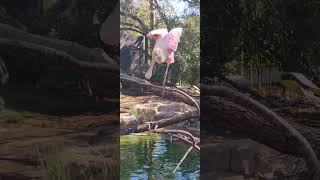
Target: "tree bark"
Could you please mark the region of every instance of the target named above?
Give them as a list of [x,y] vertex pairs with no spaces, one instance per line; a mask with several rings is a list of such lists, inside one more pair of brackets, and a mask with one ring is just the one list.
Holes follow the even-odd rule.
[[231,79],[227,77],[226,77],[222,80],[228,83],[233,87],[238,90],[238,91],[242,93],[246,93],[250,94],[250,96],[257,100],[261,102],[265,105],[271,108],[277,108],[281,107],[281,105],[265,97],[248,87],[244,85],[238,83]]
[[[155,26],[154,28],[155,21],[154,23],[155,19],[155,9],[153,5],[154,4],[154,0],[149,0],[149,12],[150,10],[149,17],[149,28],[150,30],[154,30]],[[156,41],[152,40],[150,42],[150,52],[152,52],[155,44],[155,42]]]
[[[101,49],[98,48],[92,49],[82,46],[78,43],[62,40],[44,37],[19,30],[8,25],[0,23],[0,51],[1,55],[8,55],[12,52],[11,54],[31,54],[36,57],[36,60],[50,64],[60,64],[68,68],[72,71],[80,72],[81,77],[90,84],[94,96],[109,98],[114,98],[116,94],[114,90],[119,88],[118,81],[119,83],[119,65]],[[5,58],[4,61],[18,61],[18,59]]]
[[320,170],[320,166],[318,158],[320,156],[320,136],[319,129],[308,127],[292,122],[288,122],[265,106],[251,98],[243,94],[226,87],[218,86],[214,86],[210,87],[206,86],[202,86],[201,88],[203,96],[201,96],[202,102],[202,126],[209,127],[209,126],[220,127],[234,131],[242,134],[282,152],[302,156],[306,159],[311,171],[315,172]]
[[78,43],[69,41],[50,38],[45,37],[38,35],[33,34],[17,29],[5,24],[1,23],[0,24],[0,38],[21,41],[28,43],[37,44],[35,45],[43,46],[57,50],[62,51],[82,61],[91,62],[97,62],[109,64],[116,64],[116,62],[111,58],[107,55],[102,53],[102,50],[98,53],[97,49],[92,49],[82,46]]
[[199,112],[200,112],[200,108],[199,104],[200,102],[199,98],[195,98],[190,96],[184,92],[178,89],[169,87],[165,87],[156,85],[154,85],[145,80],[138,78],[129,76],[121,73],[120,78],[120,79],[129,83],[135,86],[144,88],[146,91],[150,92],[155,95],[174,101],[178,102],[182,102],[194,107],[197,107],[198,111]]
[[155,127],[160,128],[175,124],[181,122],[185,121],[189,119],[195,118],[199,118],[199,115],[197,111],[187,111],[189,112],[180,113],[175,115],[175,116],[162,119],[148,123],[148,122],[139,125],[138,124],[136,128],[129,128],[133,125],[127,125],[121,126],[121,129],[127,129],[125,130],[120,130],[122,135],[133,133],[145,132],[151,129],[155,129]]

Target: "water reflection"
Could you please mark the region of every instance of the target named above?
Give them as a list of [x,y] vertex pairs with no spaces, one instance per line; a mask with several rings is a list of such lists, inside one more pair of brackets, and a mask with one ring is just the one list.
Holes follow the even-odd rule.
[[150,179],[197,179],[200,173],[199,152],[195,150],[192,151],[181,165],[177,172],[173,175],[172,172],[188,148],[186,145],[178,143],[167,143],[163,137],[158,135],[146,136],[136,136],[131,135],[127,136],[122,136],[120,139],[121,170],[120,175],[123,180],[129,179],[133,180]]

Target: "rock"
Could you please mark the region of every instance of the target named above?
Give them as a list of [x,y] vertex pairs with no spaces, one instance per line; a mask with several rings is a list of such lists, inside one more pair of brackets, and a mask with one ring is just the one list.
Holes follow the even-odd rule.
[[[209,172],[226,171],[230,170],[230,168],[229,164],[231,156],[230,155],[231,147],[227,144],[221,143],[223,144],[214,144],[204,145],[201,149],[201,171],[204,172]],[[211,158],[206,158],[209,157]]]
[[155,107],[151,106],[149,106],[146,104],[142,105],[137,105],[133,107],[130,111],[130,112],[131,115],[135,115],[138,119],[138,123],[141,124],[148,121],[154,121],[156,113]]
[[244,180],[244,179],[243,175],[240,175],[235,173],[227,172],[223,173],[217,172],[219,173],[215,172],[210,172],[212,173],[201,173],[201,180]]
[[164,101],[160,101],[158,102],[148,102],[150,103],[136,105],[130,109],[130,115],[134,115],[138,118],[139,124],[141,124],[148,121],[150,122],[174,116],[176,112],[177,113],[179,112],[188,111],[191,107],[183,103],[172,102]]
[[137,127],[137,126],[139,123],[138,119],[135,115],[131,115],[128,113],[123,113],[122,115],[121,113],[120,120],[120,134],[125,134],[129,132],[129,133],[135,131]]
[[174,103],[170,104],[162,105],[158,106],[157,111],[162,112],[171,112],[175,111],[173,112],[182,111],[186,111],[187,109],[186,105],[185,105],[181,103]]
[[154,119],[157,120],[163,119],[167,118],[172,117],[177,114],[175,113],[177,112],[159,112],[155,115]]
[[8,132],[8,129],[4,128],[0,128],[0,133]]
[[[217,143],[207,144],[203,145],[201,149],[201,160],[202,164],[201,168],[203,173],[208,173],[215,172],[215,177],[224,177],[222,174],[229,173],[234,173],[242,176],[245,172],[245,167],[247,168],[247,172],[251,175],[255,172],[266,173],[273,172],[271,167],[266,160],[264,160],[263,156],[268,155],[264,152],[270,150],[266,147],[249,139],[242,139],[240,140],[227,140],[222,143],[216,144]],[[214,178],[219,180],[220,178]],[[221,178],[222,180],[226,178]]]
[[[231,150],[231,162],[230,160],[231,169],[234,173],[235,172],[243,174],[246,173],[253,174],[253,173],[255,169],[255,158],[257,154],[257,152],[253,145],[252,144],[249,144],[237,147],[236,147]],[[244,170],[247,168],[247,171]]]
[[272,166],[271,168],[270,164],[268,164],[266,160],[265,160],[259,155],[258,155],[255,160],[255,171],[260,172],[258,173],[262,173],[264,174],[272,172]]
[[135,115],[131,115],[127,113],[123,114],[121,114],[120,121],[120,125],[127,125],[138,124],[138,119]]

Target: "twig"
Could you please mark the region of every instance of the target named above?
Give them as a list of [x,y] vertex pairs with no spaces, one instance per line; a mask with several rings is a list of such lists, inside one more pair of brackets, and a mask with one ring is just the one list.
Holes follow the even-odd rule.
[[[151,132],[158,133],[169,134],[169,135],[177,138],[183,141],[200,151],[200,147],[196,144],[198,144],[198,142],[194,136],[190,133],[186,131],[182,130],[167,130],[163,129],[161,130],[158,129],[154,130],[150,130]],[[190,138],[192,141],[189,140],[181,136],[177,135],[178,134],[182,134]]]
[[[151,132],[158,133],[165,133],[171,135],[171,140],[173,136],[184,141],[185,142],[187,142],[190,146],[189,148],[184,155],[175,168],[173,172],[174,173],[176,172],[179,167],[193,148],[195,148],[200,151],[200,147],[197,144],[198,142],[194,136],[190,133],[186,131],[182,130],[176,130],[172,129],[168,130],[160,130],[156,129],[157,125],[153,131],[150,127],[149,129]],[[190,141],[187,139],[179,135],[175,135],[178,134],[183,134],[183,135],[188,137],[193,141]]]
[[191,151],[193,148],[193,146],[191,146],[186,152],[176,167],[173,172],[173,174],[174,174],[184,160]]

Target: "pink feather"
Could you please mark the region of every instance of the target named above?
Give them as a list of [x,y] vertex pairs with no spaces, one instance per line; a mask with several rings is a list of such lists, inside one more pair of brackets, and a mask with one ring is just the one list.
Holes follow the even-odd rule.
[[157,40],[153,50],[152,55],[152,60],[150,65],[149,68],[145,74],[146,79],[150,79],[152,75],[153,69],[155,63],[162,63],[166,62],[168,65],[174,63],[174,53],[177,49],[180,39],[182,32],[182,28],[174,28],[168,33],[167,29],[158,29],[150,31],[147,35],[147,37]]
[[168,52],[175,52],[177,49],[178,45],[180,41],[180,39],[182,32],[182,28],[174,28],[176,29],[172,29],[169,33],[164,36],[164,37],[166,40],[168,44]]

